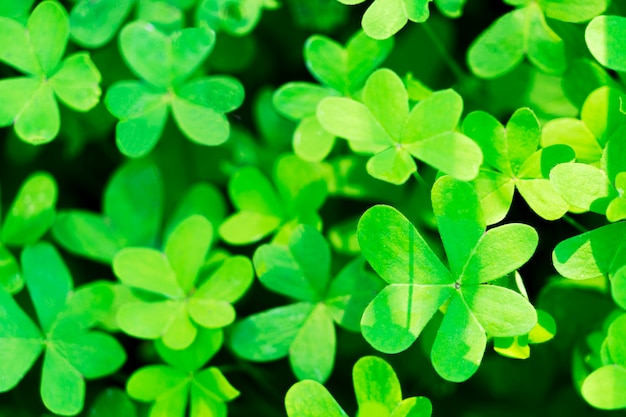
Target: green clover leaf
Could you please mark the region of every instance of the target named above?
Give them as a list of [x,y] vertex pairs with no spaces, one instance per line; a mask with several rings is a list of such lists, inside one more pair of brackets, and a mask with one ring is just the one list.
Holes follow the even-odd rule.
[[563,144],[558,144],[537,150],[541,136],[541,128],[535,114],[528,108],[517,109],[504,128],[493,116],[481,111],[470,113],[463,122],[463,130],[466,135],[475,140],[482,150],[485,159],[485,163],[474,183],[479,196],[487,224],[499,223],[505,217],[511,206],[515,189],[517,190],[535,213],[547,220],[555,220],[563,216],[568,210],[570,206],[557,192],[548,177],[551,168],[560,163],[574,161],[575,155],[571,148]]
[[190,413],[194,416],[226,417],[227,413],[226,402],[232,400],[240,394],[226,379],[220,370],[216,367],[211,367],[200,370],[219,350],[223,341],[223,334],[221,330],[211,330],[201,329],[193,343],[183,350],[172,350],[158,341],[156,343],[157,352],[168,365],[150,365],[139,369],[132,374],[126,383],[126,389],[130,397],[143,402],[153,402],[149,413],[150,417],[166,416],[181,417],[188,415],[186,410],[190,398]]
[[41,397],[46,407],[52,412],[62,415],[76,415],[82,410],[85,396],[85,379],[99,378],[110,374],[119,369],[125,360],[125,352],[118,342],[110,335],[88,329],[97,323],[110,306],[112,295],[108,287],[96,283],[73,290],[72,279],[62,259],[52,245],[42,242],[24,249],[21,259],[26,284],[40,324],[41,331],[7,293],[0,289],[0,304],[6,316],[0,325],[0,339],[4,347],[2,351],[2,376],[0,380],[0,391],[4,392],[13,388],[31,367],[41,352],[45,349],[41,385]]
[[100,85],[101,75],[87,53],[81,52],[73,54],[62,60],[69,36],[69,19],[63,6],[53,1],[44,1],[34,9],[25,26],[9,18],[0,17],[0,42],[3,46],[0,56],[0,60],[19,71],[28,74],[22,77],[0,79],[0,126],[14,125],[15,131],[19,138],[31,144],[41,144],[49,142],[58,135],[61,124],[57,98],[67,106],[79,112],[85,112],[93,108],[99,101],[101,93]]
[[163,186],[160,172],[154,164],[146,161],[130,161],[121,166],[110,178],[103,195],[103,214],[79,210],[71,210],[60,212],[52,229],[53,235],[57,242],[71,253],[104,263],[110,263],[118,251],[127,246],[154,246],[161,226],[163,206]]
[[364,261],[358,258],[342,269],[333,280],[330,275],[331,255],[327,242],[315,228],[307,225],[299,225],[291,236],[288,247],[277,244],[266,244],[259,247],[252,258],[260,282],[270,290],[294,299],[295,303],[274,308],[245,318],[233,327],[229,344],[237,355],[252,361],[270,361],[288,356],[295,375],[300,379],[313,379],[322,383],[329,377],[334,365],[336,336],[333,322],[353,331],[359,331],[359,322],[363,309],[382,285],[378,278],[364,270]]
[[[428,4],[433,0],[375,0],[368,8],[364,14],[361,22],[363,29],[368,36],[375,39],[386,39],[394,35],[406,25],[409,20],[414,22],[421,23],[425,22],[430,15]],[[344,4],[353,5],[362,3],[366,0],[337,0]]]
[[57,197],[57,185],[53,177],[44,172],[35,172],[24,181],[9,209],[0,230],[0,287],[10,293],[16,293],[21,290],[24,284],[24,280],[20,272],[19,264],[7,246],[25,246],[35,244],[50,228],[54,222],[56,213],[55,208]]
[[306,82],[291,82],[282,86],[274,93],[273,103],[280,113],[292,120],[299,122],[294,133],[293,140],[294,153],[306,161],[321,161],[329,154],[335,144],[335,136],[325,131],[315,116],[318,103],[326,97],[340,96],[351,97],[361,90],[368,76],[386,59],[393,47],[393,39],[381,41],[373,40],[360,30],[350,38],[344,47],[326,36],[314,35],[308,38],[304,47],[304,55],[308,69],[320,85]]
[[[403,400],[400,383],[392,367],[383,359],[373,356],[363,356],[353,366],[353,381],[358,407],[358,417],[378,417],[382,416],[397,417],[430,417],[432,413],[432,405],[426,397],[411,397]],[[347,417],[347,413],[343,410],[328,391],[319,382],[312,380],[306,380],[295,383],[288,391],[285,397],[285,405],[288,417],[313,417],[326,416]]]
[[286,243],[293,229],[299,224],[309,224],[321,228],[321,219],[317,212],[323,204],[327,195],[327,188],[319,165],[304,161],[293,155],[285,155],[277,160],[273,174],[275,187],[256,167],[243,167],[233,175],[228,186],[228,192],[237,212],[226,218],[219,228],[219,234],[228,244],[243,245],[256,242],[275,232],[274,241]]
[[34,2],[34,0],[24,0],[22,1],[8,1],[0,3],[0,16],[5,17],[11,18],[18,21],[26,21],[28,17],[30,9],[31,9]]
[[150,248],[131,247],[120,250],[113,259],[113,271],[124,285],[150,293],[156,297],[142,299],[124,304],[118,310],[117,321],[123,331],[135,337],[147,339],[161,339],[166,346],[172,349],[185,349],[195,340],[199,327],[217,329],[228,326],[235,320],[235,311],[231,304],[246,292],[253,279],[252,266],[248,258],[241,256],[228,257],[206,277],[201,270],[213,239],[213,228],[208,220],[200,215],[192,215],[178,224],[166,240],[163,252]]
[[360,153],[375,154],[367,161],[367,171],[375,178],[395,184],[404,184],[417,170],[414,157],[460,180],[472,180],[477,176],[482,159],[482,154],[478,146],[469,138],[455,130],[461,116],[463,105],[461,96],[449,89],[433,93],[410,109],[407,91],[401,79],[390,69],[379,69],[368,78],[362,93],[363,103],[347,98],[334,97],[322,99],[317,108],[317,117],[324,129],[337,136],[347,139],[354,150]]
[[436,371],[447,380],[459,382],[472,376],[481,362],[487,342],[486,334],[495,337],[508,337],[526,334],[537,324],[537,314],[527,299],[518,293],[503,287],[487,284],[519,268],[531,257],[537,245],[538,238],[534,229],[524,224],[507,224],[487,231],[478,196],[470,185],[445,176],[436,182],[432,191],[433,208],[450,267],[446,268],[428,246],[414,226],[393,207],[378,205],[366,211],[359,222],[358,236],[363,255],[375,270],[388,284],[365,309],[361,322],[364,338],[377,350],[387,353],[401,352],[411,346],[430,319],[442,306],[446,306],[446,311],[432,348],[431,358]]
[[108,417],[112,416],[123,417],[137,417],[136,407],[124,392],[117,388],[107,388],[100,393],[91,408],[89,414],[90,417]]
[[528,60],[541,71],[553,74],[561,74],[566,67],[565,43],[548,25],[540,5],[535,2],[530,3],[501,16],[486,29],[469,47],[467,56],[468,64],[473,73],[479,77],[488,79],[499,77],[513,70],[527,56]]
[[608,68],[618,71],[622,71],[626,70],[626,49],[621,41],[626,35],[626,18],[619,16],[607,15],[603,15],[594,18],[587,27],[585,33],[585,39],[588,47],[594,57],[599,63]]
[[125,26],[120,33],[120,45],[123,57],[133,72],[144,81],[120,81],[111,86],[105,98],[105,103],[110,112],[120,120],[116,127],[116,142],[121,152],[127,156],[137,158],[150,152],[159,141],[170,108],[177,125],[184,135],[192,141],[202,145],[215,146],[224,143],[230,135],[230,125],[224,114],[236,109],[242,104],[244,95],[243,88],[237,80],[228,76],[218,76],[189,79],[199,68],[212,50],[215,40],[215,33],[209,28],[188,28],[166,35],[149,22],[135,21]]
[[242,0],[235,2],[228,0],[202,0],[196,9],[195,18],[197,26],[206,25],[217,32],[222,31],[235,36],[242,36],[251,32],[256,26],[260,20],[263,9],[275,9],[279,5],[273,0]]

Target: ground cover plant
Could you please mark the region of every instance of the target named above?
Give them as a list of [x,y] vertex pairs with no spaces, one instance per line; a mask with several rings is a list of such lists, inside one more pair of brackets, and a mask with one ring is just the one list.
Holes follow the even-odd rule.
[[617,416],[626,414],[626,8],[617,0],[5,0],[0,3],[0,273],[0,416],[171,417],[280,416],[295,417]]

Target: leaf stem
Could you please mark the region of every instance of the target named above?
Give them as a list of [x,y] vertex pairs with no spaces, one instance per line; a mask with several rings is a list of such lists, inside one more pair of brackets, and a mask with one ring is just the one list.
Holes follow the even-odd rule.
[[571,225],[576,229],[582,233],[588,232],[588,229],[575,220],[567,214],[563,216],[563,219]]
[[467,78],[465,71],[461,67],[452,57],[447,50],[445,46],[438,37],[431,27],[427,21],[419,25],[424,29],[424,30],[431,40],[440,54],[443,60],[458,80],[461,81]]
[[412,173],[414,174],[413,175],[417,181],[420,186],[424,187],[425,190],[429,190],[428,184],[425,181],[417,171],[416,171]]

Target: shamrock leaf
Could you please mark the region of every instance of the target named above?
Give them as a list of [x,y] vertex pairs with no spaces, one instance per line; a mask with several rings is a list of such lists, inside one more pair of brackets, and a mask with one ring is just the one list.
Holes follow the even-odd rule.
[[[403,400],[400,383],[392,367],[384,360],[374,356],[363,356],[355,364],[353,370],[353,381],[358,407],[358,416],[365,417],[387,416],[392,417],[430,417],[432,412],[432,405],[426,397],[411,397]],[[328,391],[319,382],[312,380],[306,380],[295,383],[288,391],[285,397],[285,405],[288,417],[311,417],[328,416],[347,417],[347,413],[343,410]]]
[[114,273],[124,285],[150,293],[153,297],[127,303],[119,307],[116,320],[123,331],[135,337],[147,339],[161,339],[166,346],[172,349],[185,349],[195,341],[199,326],[214,329],[225,327],[235,320],[235,311],[231,304],[242,296],[251,284],[253,277],[252,265],[245,256],[228,257],[208,276],[201,276],[201,269],[213,239],[213,228],[207,219],[199,215],[192,215],[183,221],[172,231],[164,245],[163,252],[150,248],[131,247],[120,250],[113,260]]
[[119,168],[110,178],[103,195],[103,215],[81,210],[69,210],[60,213],[53,227],[53,236],[59,244],[72,253],[109,264],[119,250],[128,246],[154,246],[161,223],[163,204],[163,186],[160,173],[154,164],[144,161],[130,161]]
[[569,204],[561,198],[548,178],[551,168],[560,163],[573,161],[576,155],[568,145],[558,144],[537,150],[540,141],[541,133],[539,122],[533,112],[527,108],[517,109],[504,128],[493,116],[481,111],[470,113],[463,122],[463,130],[466,135],[475,140],[482,150],[486,163],[473,183],[479,196],[487,224],[493,224],[503,220],[510,208],[516,188],[534,212],[543,218],[549,220],[555,220],[563,216],[569,209]]
[[35,244],[47,231],[53,224],[55,217],[55,208],[57,197],[57,185],[54,179],[48,174],[44,172],[36,172],[29,176],[22,185],[10,207],[5,218],[0,231],[0,287],[10,293],[16,293],[23,287],[24,281],[20,271],[18,262],[7,246],[23,246]]
[[317,212],[324,203],[327,193],[326,185],[319,166],[301,160],[293,155],[285,155],[277,160],[273,174],[275,187],[256,167],[243,167],[233,175],[228,186],[229,197],[238,211],[225,219],[219,228],[219,234],[228,244],[243,245],[255,242],[271,234],[276,233],[274,240],[280,242],[287,242],[292,231],[298,224],[309,224],[321,228],[321,219]]
[[621,41],[626,35],[626,18],[621,16],[603,15],[594,18],[587,27],[585,33],[585,39],[588,47],[594,57],[599,63],[608,68],[618,71],[626,71],[626,49]]
[[263,8],[272,9],[278,8],[278,4],[273,0],[242,0],[235,2],[228,0],[202,0],[198,6],[195,16],[197,26],[206,25],[217,32],[222,31],[235,36],[242,36],[251,32],[256,26],[260,19]]
[[314,35],[308,38],[304,47],[304,55],[307,66],[312,75],[321,85],[305,82],[291,82],[282,86],[274,93],[273,103],[281,114],[299,123],[294,133],[293,140],[294,153],[306,161],[321,161],[329,154],[335,142],[335,136],[325,131],[315,116],[318,103],[326,97],[340,96],[351,97],[361,89],[370,73],[383,62],[389,54],[393,46],[393,39],[381,41],[373,40],[360,30],[348,40],[345,47],[322,35]]
[[144,81],[120,81],[111,86],[105,98],[105,103],[110,112],[120,120],[116,127],[116,142],[121,152],[127,156],[136,158],[149,153],[157,143],[163,130],[170,108],[177,124],[185,136],[194,142],[204,145],[213,146],[225,143],[230,133],[230,125],[224,114],[237,108],[242,104],[244,92],[241,84],[232,77],[224,76],[204,77],[188,80],[199,68],[212,50],[215,40],[215,33],[209,28],[188,28],[166,35],[149,22],[135,21],[125,26],[120,33],[120,44],[122,55],[132,71]]
[[73,291],[71,276],[59,254],[50,244],[42,242],[24,249],[21,259],[26,284],[40,324],[41,331],[7,293],[0,289],[0,304],[5,315],[0,328],[0,339],[2,343],[2,376],[0,380],[0,391],[5,392],[12,388],[22,379],[45,347],[41,386],[41,397],[46,407],[52,412],[62,415],[76,415],[82,410],[85,396],[85,378],[90,379],[106,376],[118,370],[125,360],[125,352],[114,338],[104,333],[89,330],[107,310],[113,297],[107,286],[96,284],[85,286]]
[[435,4],[436,4],[441,13],[448,17],[453,18],[457,18],[461,16],[463,8],[467,0],[435,0]]
[[221,330],[208,330],[204,329],[199,331],[193,343],[183,350],[172,350],[157,341],[156,346],[157,352],[168,365],[150,365],[139,369],[132,374],[126,383],[126,389],[130,397],[143,402],[154,402],[149,413],[150,417],[166,416],[177,417],[183,417],[187,415],[187,405],[190,398],[190,412],[192,416],[202,416],[223,417],[227,415],[226,402],[232,400],[240,394],[226,379],[220,370],[216,367],[211,367],[200,370],[219,350],[223,341],[223,334]]
[[365,309],[361,322],[364,338],[377,350],[387,353],[401,352],[411,346],[430,319],[444,305],[446,311],[432,348],[431,358],[436,371],[445,379],[457,382],[464,381],[473,375],[482,360],[487,340],[486,336],[507,337],[528,333],[537,323],[536,312],[528,300],[518,293],[506,288],[488,284],[522,266],[532,255],[536,247],[538,238],[534,229],[524,224],[508,224],[485,231],[486,225],[477,194],[469,184],[444,176],[434,184],[432,192],[433,208],[450,267],[446,268],[428,246],[414,226],[393,207],[380,205],[373,207],[364,213],[358,225],[358,237],[363,255],[374,269],[388,284]]
[[[386,39],[394,35],[406,25],[409,20],[415,22],[421,23],[426,21],[430,14],[428,5],[431,0],[375,0],[368,8],[364,14],[361,22],[363,29],[368,36],[375,39]],[[366,0],[339,0],[342,4],[353,5],[362,3]]]
[[[469,67],[474,74],[482,78],[494,78],[499,77],[513,70],[527,56],[529,61],[541,71],[553,74],[560,74],[566,69],[565,43],[548,25],[540,6],[537,2],[529,2],[521,7],[501,16],[486,29],[469,47],[467,58]],[[552,3],[548,0],[543,3]]]
[[19,71],[28,74],[22,77],[0,79],[0,126],[14,125],[18,137],[31,144],[40,144],[50,142],[58,135],[60,128],[60,118],[57,98],[69,107],[77,111],[85,112],[93,108],[99,101],[101,93],[100,85],[101,75],[86,52],[72,54],[62,61],[69,35],[69,19],[65,10],[60,3],[52,1],[44,1],[34,9],[25,26],[9,18],[0,17],[0,42],[3,46],[0,56],[0,60]]
[[259,247],[252,258],[260,282],[270,290],[295,299],[295,303],[274,308],[248,317],[235,324],[231,332],[230,345],[237,355],[252,361],[270,361],[289,356],[291,366],[298,379],[313,379],[322,383],[330,376],[334,363],[336,338],[333,322],[353,331],[358,331],[360,318],[364,308],[381,286],[381,282],[374,276],[364,270],[364,261],[358,258],[343,268],[333,280],[330,276],[331,254],[328,245],[321,234],[313,226],[299,225],[291,236],[288,247],[277,244],[266,244]]
[[567,22],[580,23],[588,21],[605,12],[609,4],[609,0],[597,0],[575,1],[570,2],[561,0],[540,0],[537,2],[547,17]]
[[410,110],[408,94],[401,79],[390,69],[379,69],[368,78],[362,93],[363,103],[353,99],[334,97],[322,99],[317,108],[317,117],[324,129],[349,141],[354,150],[360,153],[375,154],[367,161],[367,171],[375,178],[395,184],[404,184],[417,170],[414,157],[460,180],[472,180],[477,176],[482,157],[480,150],[474,142],[464,135],[455,131],[462,112],[462,97],[452,90],[438,91],[421,101]]

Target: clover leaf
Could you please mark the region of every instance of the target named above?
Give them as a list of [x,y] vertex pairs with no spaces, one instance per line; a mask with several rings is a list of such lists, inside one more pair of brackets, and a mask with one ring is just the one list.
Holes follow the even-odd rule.
[[436,371],[445,379],[457,382],[464,381],[473,375],[482,360],[488,336],[505,337],[521,335],[529,332],[537,322],[537,315],[533,307],[523,295],[506,288],[489,284],[523,265],[532,255],[537,245],[538,235],[532,227],[522,224],[508,224],[485,231],[486,225],[477,194],[470,185],[447,177],[441,177],[434,185],[432,191],[433,208],[450,267],[446,268],[432,251],[412,224],[393,207],[381,205],[372,207],[363,214],[358,226],[358,237],[363,255],[374,269],[388,284],[366,308],[361,321],[363,336],[376,349],[385,353],[401,352],[413,344],[425,326],[439,309],[445,306],[445,314],[432,348],[431,359]]
[[367,78],[388,56],[393,46],[393,39],[381,41],[373,40],[360,30],[350,38],[344,47],[326,36],[314,35],[308,38],[304,47],[304,55],[307,66],[312,75],[321,85],[305,82],[291,82],[282,86],[274,93],[273,102],[280,113],[292,120],[299,122],[293,137],[293,145],[294,153],[306,161],[321,161],[329,154],[335,144],[335,136],[325,131],[315,116],[318,103],[326,97],[339,96],[351,97],[363,88]]
[[273,173],[275,187],[256,167],[245,167],[235,172],[228,185],[228,192],[237,212],[226,218],[219,228],[219,234],[228,244],[243,245],[258,241],[271,234],[276,232],[275,241],[286,243],[293,229],[299,224],[309,224],[321,228],[321,219],[317,212],[323,204],[327,195],[327,188],[320,167],[312,163],[306,162],[293,155],[285,155],[277,160]]
[[221,330],[213,330],[201,329],[193,343],[183,350],[171,350],[157,340],[156,345],[157,351],[167,365],[150,365],[139,369],[132,374],[126,383],[126,389],[131,398],[144,402],[153,402],[149,413],[150,417],[164,416],[183,417],[187,415],[188,402],[190,398],[190,416],[201,416],[225,417],[227,413],[226,402],[232,400],[240,394],[226,379],[220,370],[216,367],[200,369],[207,362],[218,352],[222,345],[223,339],[223,334]]
[[[392,367],[383,359],[373,356],[363,356],[353,366],[353,381],[358,407],[357,416],[362,417],[378,417],[382,416],[397,417],[430,417],[432,413],[432,405],[426,397],[411,397],[403,400],[400,383]],[[306,380],[295,383],[288,391],[285,397],[285,405],[288,417],[311,417],[328,416],[347,417],[347,413],[342,409],[325,387],[315,380]]]
[[57,185],[53,177],[44,172],[36,172],[29,176],[23,183],[9,209],[0,230],[0,287],[10,293],[16,293],[22,289],[24,282],[17,260],[7,246],[20,247],[34,244],[44,235],[54,222],[56,213],[55,208],[57,197]]
[[24,376],[45,348],[41,385],[41,396],[44,404],[52,412],[62,415],[76,415],[82,410],[85,396],[85,379],[99,378],[110,374],[119,369],[125,360],[125,351],[111,335],[89,330],[107,310],[113,296],[106,285],[92,284],[74,290],[70,274],[62,259],[53,246],[43,241],[23,250],[21,260],[25,281],[41,328],[37,327],[10,295],[0,289],[0,305],[5,314],[0,326],[0,338],[2,342],[0,392],[11,390]]
[[[527,56],[528,60],[541,71],[552,74],[561,74],[566,67],[565,43],[550,27],[547,23],[543,12],[539,4],[533,1],[501,16],[488,27],[469,47],[467,56],[468,64],[473,73],[479,77],[488,79],[499,77],[513,70]],[[553,3],[548,0],[543,3]]]
[[166,35],[149,22],[135,21],[125,26],[120,33],[120,47],[123,56],[131,70],[144,81],[120,81],[111,86],[105,98],[105,103],[110,112],[120,120],[116,127],[116,142],[121,152],[127,156],[135,158],[149,153],[159,141],[170,109],[179,128],[186,137],[198,144],[214,146],[224,143],[230,135],[230,125],[224,114],[238,108],[242,103],[244,94],[242,85],[234,78],[227,76],[202,77],[188,80],[196,72],[212,50],[215,40],[215,33],[209,28],[188,28]]
[[292,234],[287,247],[277,244],[264,244],[254,252],[253,262],[260,281],[268,289],[294,299],[294,303],[274,308],[248,317],[235,324],[232,330],[229,344],[236,354],[249,360],[262,362],[275,360],[288,356],[293,371],[299,379],[310,379],[323,382],[329,377],[334,365],[336,338],[333,322],[353,331],[359,331],[359,322],[363,309],[382,285],[379,279],[364,269],[364,261],[358,258],[343,268],[333,280],[330,275],[331,255],[328,245],[323,236],[312,226],[299,225]]
[[626,126],[622,126],[611,135],[604,151],[603,163],[605,166],[601,168],[581,163],[566,163],[555,166],[550,172],[550,179],[555,188],[568,203],[578,208],[595,212],[601,214],[606,214],[608,220],[612,222],[626,219],[626,199],[623,195],[626,188],[626,164],[623,160],[623,156],[626,151]]
[[124,392],[117,388],[107,388],[99,394],[91,408],[89,414],[90,417],[108,417],[112,416],[121,417],[137,417],[136,407]]
[[204,276],[201,269],[213,239],[213,228],[208,220],[200,215],[192,215],[179,223],[166,240],[163,251],[142,247],[124,248],[118,252],[113,260],[114,273],[124,285],[149,293],[154,296],[127,303],[119,307],[116,320],[123,331],[135,337],[147,339],[161,339],[166,346],[172,349],[185,349],[195,340],[199,327],[217,329],[230,325],[235,319],[235,311],[231,304],[242,296],[251,284],[253,277],[252,265],[246,256],[235,256],[227,258],[208,276]]
[[[421,23],[426,21],[430,14],[428,5],[431,0],[375,0],[365,12],[361,22],[363,29],[368,36],[375,39],[386,39],[394,35],[406,25],[409,20],[415,22]],[[337,0],[346,5],[356,5],[364,2],[366,0]]]
[[486,163],[473,183],[481,200],[481,204],[487,224],[494,224],[504,219],[511,206],[515,189],[517,190],[535,213],[547,220],[555,220],[563,216],[569,209],[569,204],[560,197],[548,177],[551,168],[560,163],[573,161],[576,155],[568,145],[558,144],[537,150],[541,136],[541,128],[535,114],[528,108],[517,109],[504,128],[493,116],[481,111],[470,113],[463,122],[463,130],[466,135],[475,140],[482,150]]
[[198,6],[195,16],[197,26],[206,25],[217,32],[222,31],[235,36],[242,36],[251,32],[256,26],[260,20],[263,9],[275,9],[279,6],[276,0],[242,0],[235,2],[228,0],[202,0]]
[[0,17],[0,42],[3,46],[0,52],[0,60],[19,71],[28,75],[0,80],[0,126],[14,125],[15,131],[19,138],[31,144],[41,144],[49,142],[58,135],[61,123],[57,98],[67,106],[79,112],[85,112],[93,108],[99,101],[101,93],[100,85],[101,75],[87,53],[81,52],[73,54],[62,60],[69,36],[69,19],[65,10],[60,3],[52,1],[44,1],[34,9],[25,26],[10,18]]
[[621,41],[626,35],[626,18],[620,16],[608,15],[603,15],[594,18],[587,27],[585,33],[585,39],[588,47],[594,57],[599,63],[608,68],[618,71],[626,71],[626,49]]
[[103,195],[103,215],[82,210],[71,210],[63,211],[58,215],[52,231],[57,242],[71,253],[104,263],[110,263],[119,250],[128,246],[154,246],[161,224],[163,205],[163,186],[160,172],[154,164],[146,161],[130,161],[121,166],[110,178]]
[[472,180],[477,176],[482,157],[480,149],[471,139],[455,130],[461,116],[463,105],[461,96],[451,89],[435,92],[410,109],[407,91],[401,79],[390,69],[379,69],[369,77],[362,92],[363,102],[341,97],[324,98],[317,107],[317,117],[324,129],[337,136],[347,139],[354,150],[360,153],[375,154],[367,161],[367,171],[375,178],[395,184],[404,184],[417,170],[414,157],[460,180]]

